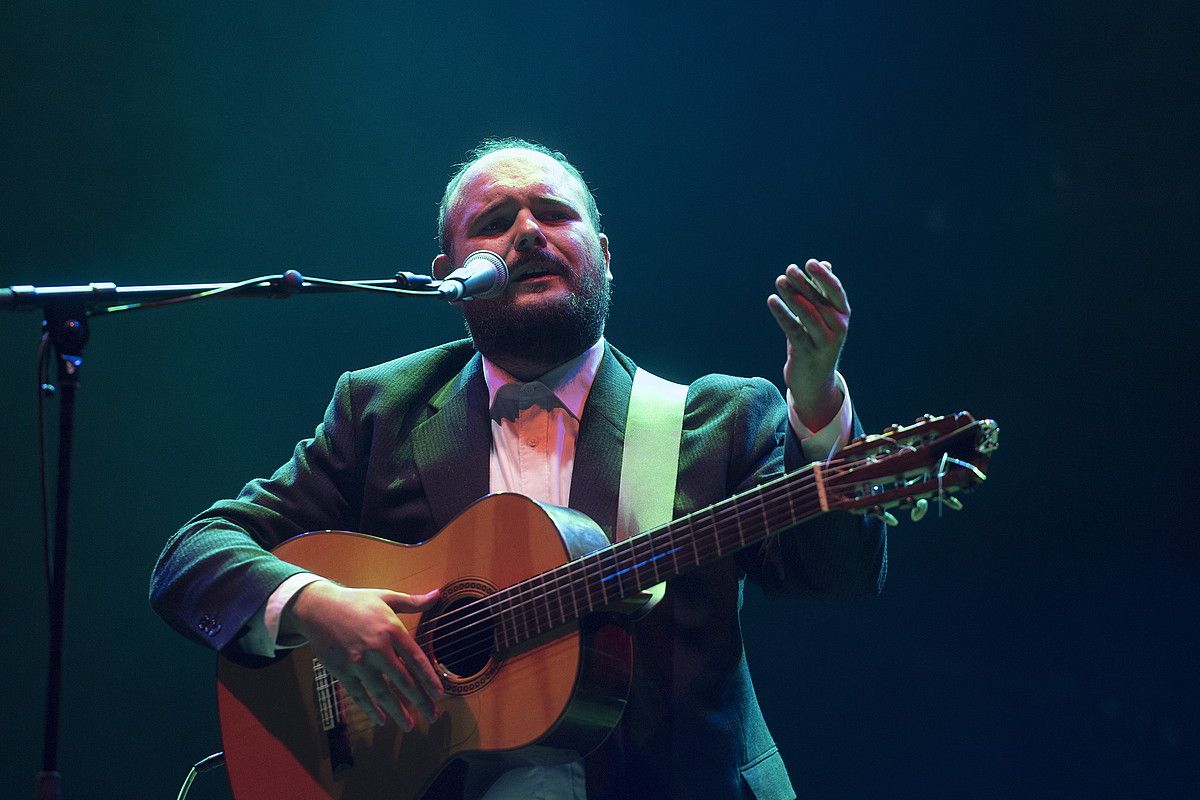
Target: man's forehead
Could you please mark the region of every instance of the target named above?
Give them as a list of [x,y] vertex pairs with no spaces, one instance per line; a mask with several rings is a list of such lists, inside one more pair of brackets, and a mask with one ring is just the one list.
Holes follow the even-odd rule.
[[560,162],[545,154],[524,149],[512,148],[488,154],[471,165],[464,174],[453,202],[454,207],[479,204],[487,205],[491,200],[513,190],[531,190],[536,193],[555,197],[582,206],[584,199],[583,188],[575,177],[568,172]]

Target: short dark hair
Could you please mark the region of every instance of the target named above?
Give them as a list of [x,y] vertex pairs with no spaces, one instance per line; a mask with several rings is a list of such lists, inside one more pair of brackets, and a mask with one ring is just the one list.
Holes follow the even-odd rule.
[[583,189],[587,206],[586,211],[596,231],[601,231],[600,214],[592,192],[579,170],[559,151],[551,149],[541,144],[517,137],[487,138],[467,153],[467,159],[456,166],[456,170],[447,184],[439,205],[438,218],[438,235],[441,252],[448,254],[447,220],[450,203],[468,169],[485,156],[505,149],[523,149],[549,156],[562,165],[571,176],[575,178]]

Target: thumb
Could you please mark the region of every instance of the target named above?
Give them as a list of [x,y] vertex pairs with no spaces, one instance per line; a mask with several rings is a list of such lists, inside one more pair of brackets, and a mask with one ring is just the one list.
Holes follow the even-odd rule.
[[434,605],[440,596],[440,589],[436,589],[423,594],[408,594],[392,591],[385,592],[381,596],[385,603],[395,611],[408,612],[423,611]]

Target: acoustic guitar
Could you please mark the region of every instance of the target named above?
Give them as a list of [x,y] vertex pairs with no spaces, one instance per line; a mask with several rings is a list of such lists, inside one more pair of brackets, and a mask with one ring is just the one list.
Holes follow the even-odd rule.
[[575,511],[541,504],[517,494],[492,494],[471,505],[434,537],[419,545],[404,545],[356,533],[324,531],[288,539],[273,551],[281,558],[347,586],[389,588],[416,594],[441,587],[438,606],[420,614],[399,615],[439,672],[448,695],[439,719],[405,734],[395,723],[377,727],[349,698],[306,645],[265,667],[246,667],[221,656],[218,666],[218,708],[230,785],[238,800],[416,800],[455,757],[487,758],[522,752],[573,760],[597,747],[619,720],[631,684],[632,646],[625,625],[652,606],[656,586],[675,576],[734,553],[824,513],[842,511],[875,516],[895,525],[894,510],[907,510],[915,521],[933,506],[962,507],[956,494],[986,480],[989,456],[998,446],[998,425],[962,413],[919,420],[851,441],[836,458],[795,471],[664,525],[612,544],[592,521]]

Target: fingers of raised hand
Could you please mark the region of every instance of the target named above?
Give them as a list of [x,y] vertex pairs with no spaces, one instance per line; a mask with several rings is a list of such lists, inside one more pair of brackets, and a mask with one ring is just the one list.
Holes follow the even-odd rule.
[[791,297],[800,297],[810,302],[827,319],[831,320],[850,313],[846,294],[840,280],[833,272],[829,262],[809,259],[802,268],[794,264],[789,265],[776,283],[777,288],[787,293],[785,300]]
[[794,273],[810,287],[820,295],[820,299],[838,312],[846,315],[850,314],[847,296],[844,288],[838,276],[834,273],[830,262],[813,259],[809,259],[802,270],[794,265],[788,268],[790,273],[794,266]]
[[813,342],[805,325],[784,301],[779,294],[773,294],[768,297],[768,307],[781,329],[791,342]]
[[844,336],[848,326],[849,308],[845,293],[840,282],[825,263],[810,259],[804,270],[794,264],[788,266],[784,273],[777,277],[775,284],[777,293],[769,298],[769,307],[784,332],[797,344],[807,341],[815,346],[834,345]]

